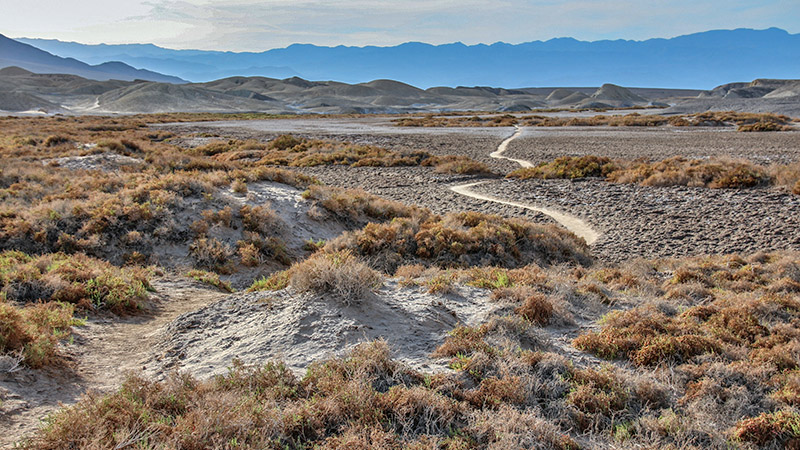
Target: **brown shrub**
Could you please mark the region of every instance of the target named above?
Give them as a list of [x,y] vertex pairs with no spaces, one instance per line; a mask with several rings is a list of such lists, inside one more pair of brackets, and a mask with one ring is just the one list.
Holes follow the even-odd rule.
[[542,294],[536,293],[527,298],[521,306],[515,309],[516,313],[536,324],[542,326],[548,325],[553,315],[553,306],[546,296]]
[[350,252],[343,251],[334,253],[316,253],[304,261],[293,265],[289,270],[289,282],[291,286],[301,292],[308,291],[319,293],[332,293],[340,297],[345,303],[356,302],[365,297],[367,293],[379,286],[381,282],[381,276],[361,262]]
[[587,156],[573,157],[567,156],[559,157],[549,163],[542,163],[533,168],[525,168],[516,170],[507,175],[510,178],[529,179],[529,178],[552,179],[573,179],[591,177],[606,177],[617,169],[616,165],[607,157]]
[[216,239],[201,238],[194,241],[189,247],[189,251],[198,266],[217,271],[225,272],[230,271],[231,261],[234,252],[230,246]]
[[536,224],[517,219],[507,219],[497,216],[471,212],[438,216],[427,216],[424,220],[399,218],[384,224],[369,223],[360,231],[346,234],[328,243],[325,250],[332,251],[347,249],[355,252],[376,265],[378,269],[393,273],[397,266],[410,263],[425,263],[444,268],[482,266],[520,267],[533,263],[548,265],[563,262],[586,264],[590,261],[588,248],[584,242],[559,227]]
[[56,358],[56,346],[58,341],[69,336],[72,325],[76,322],[73,318],[74,305],[52,302],[32,305],[21,308],[17,308],[7,303],[0,301],[0,354],[10,354],[14,352],[20,352],[23,358],[23,363],[30,367],[41,367],[52,363]]
[[735,439],[754,444],[763,448],[770,447],[796,448],[800,443],[800,414],[792,410],[784,410],[771,413],[763,413],[759,416],[746,419],[738,423],[733,433]]

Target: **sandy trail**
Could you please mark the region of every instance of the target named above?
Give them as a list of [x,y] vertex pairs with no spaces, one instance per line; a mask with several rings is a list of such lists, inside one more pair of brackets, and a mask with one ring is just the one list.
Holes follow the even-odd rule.
[[508,138],[503,141],[498,147],[496,151],[490,154],[490,157],[497,159],[503,159],[514,162],[518,164],[524,168],[529,168],[533,167],[533,164],[526,160],[514,159],[502,155],[507,149],[508,145],[522,134],[523,130],[519,126],[515,126],[516,130],[514,134]]
[[599,234],[595,231],[584,221],[568,214],[552,209],[506,200],[491,196],[481,194],[471,191],[470,188],[479,185],[487,183],[489,181],[481,181],[462,185],[454,186],[450,188],[453,192],[476,199],[485,201],[489,201],[530,210],[544,214],[554,219],[565,228],[585,240],[587,244],[591,245],[598,239]]
[[[587,223],[580,219],[567,213],[553,209],[512,201],[473,192],[470,188],[479,185],[487,183],[489,181],[480,181],[467,184],[454,186],[450,187],[450,190],[457,193],[477,200],[488,201],[530,210],[544,214],[552,218],[562,226],[576,235],[584,239],[588,245],[592,245],[600,237],[599,233],[592,229]],[[510,143],[522,134],[523,129],[517,126],[515,133],[500,144],[495,152],[491,153],[490,157],[498,159],[504,159],[515,162],[524,168],[529,168],[534,166],[529,161],[510,158],[503,155]]]
[[226,294],[206,287],[186,278],[174,276],[167,276],[152,282],[156,291],[153,295],[157,300],[151,312],[147,314],[123,317],[113,317],[99,314],[89,319],[86,325],[73,330],[75,345],[70,345],[65,349],[66,367],[59,367],[49,370],[23,370],[14,374],[0,374],[0,393],[5,392],[6,398],[0,405],[0,429],[5,430],[0,435],[0,448],[10,448],[21,439],[31,435],[40,425],[42,419],[65,405],[73,404],[89,391],[107,393],[118,388],[129,372],[135,372],[144,368],[145,358],[156,343],[161,329],[181,314],[198,309],[226,296]]

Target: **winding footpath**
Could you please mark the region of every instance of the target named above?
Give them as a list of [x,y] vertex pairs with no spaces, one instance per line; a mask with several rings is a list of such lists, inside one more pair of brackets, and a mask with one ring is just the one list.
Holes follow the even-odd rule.
[[[545,214],[553,219],[562,226],[579,237],[584,239],[588,245],[592,245],[599,238],[600,234],[593,229],[584,221],[567,213],[553,209],[502,199],[492,196],[476,193],[469,188],[488,183],[490,181],[480,181],[451,187],[450,190],[458,194],[482,201],[488,201],[501,204],[525,209]],[[523,130],[519,127],[515,127],[516,129],[515,133],[500,144],[495,152],[491,153],[490,157],[497,159],[505,159],[516,163],[526,169],[534,166],[529,161],[510,158],[503,155],[510,143],[521,135]]]

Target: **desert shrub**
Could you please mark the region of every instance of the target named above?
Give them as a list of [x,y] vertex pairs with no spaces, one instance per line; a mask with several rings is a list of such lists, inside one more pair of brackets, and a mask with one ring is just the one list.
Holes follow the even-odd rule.
[[504,405],[497,410],[488,410],[476,412],[469,427],[470,434],[474,436],[479,447],[498,450],[515,448],[550,448],[560,450],[572,450],[582,448],[577,442],[551,422],[529,410],[520,410],[508,405]]
[[257,206],[252,206],[245,205],[240,208],[240,214],[243,226],[246,230],[263,234],[275,234],[283,224],[283,222],[274,210],[267,205]]
[[228,245],[216,239],[201,238],[194,241],[189,248],[189,252],[194,259],[197,266],[206,268],[217,271],[225,272],[230,271],[231,259],[234,253],[232,248]]
[[439,295],[454,293],[456,289],[455,284],[457,276],[457,273],[452,271],[440,271],[435,275],[431,276],[424,284],[428,288],[428,292],[432,294],[441,294]]
[[336,295],[346,302],[357,301],[361,299],[369,292],[377,287],[381,281],[380,275],[358,260],[351,252],[345,251],[331,253],[316,253],[304,261],[293,265],[289,270],[289,284],[300,292],[331,293]]
[[515,309],[516,313],[524,317],[534,323],[538,325],[544,326],[548,325],[553,315],[553,305],[544,295],[537,293],[525,299],[522,305]]
[[303,140],[287,134],[288,135],[282,135],[269,142],[268,147],[269,149],[283,151],[292,149],[303,143]]
[[45,147],[54,147],[63,144],[67,144],[73,141],[68,137],[60,135],[50,135],[45,139],[43,143]]
[[766,121],[760,121],[751,124],[747,124],[738,126],[737,131],[742,132],[758,132],[781,131],[789,131],[793,128],[786,125],[782,125],[778,123]]
[[235,179],[231,184],[231,190],[235,193],[240,194],[244,194],[248,192],[247,183],[242,179]]
[[78,323],[73,317],[74,306],[69,304],[53,302],[41,303],[18,308],[8,303],[0,301],[0,354],[21,353],[25,365],[36,368],[50,364],[56,357],[56,346],[58,341],[69,336],[72,325]]
[[447,155],[449,156],[431,156],[422,161],[420,165],[427,166],[434,166],[436,173],[465,174],[482,174],[484,175],[492,173],[487,165],[473,160],[467,157],[461,156]]
[[764,168],[741,161],[729,161],[725,160],[713,161],[689,160],[682,157],[675,157],[656,163],[647,163],[635,164],[624,170],[620,170],[609,175],[608,179],[613,182],[638,183],[649,186],[662,186],[683,185],[699,187],[722,188],[744,188],[767,184],[770,182],[770,177]]
[[591,368],[583,369],[573,369],[569,375],[570,381],[573,388],[568,394],[566,398],[567,403],[575,407],[578,413],[577,422],[582,429],[587,429],[598,426],[609,427],[613,425],[615,421],[623,418],[621,412],[632,413],[628,409],[631,396],[628,388],[616,371],[608,366],[604,366],[599,371]]
[[525,179],[532,178],[551,179],[562,178],[571,179],[591,177],[604,177],[615,170],[616,166],[609,158],[593,156],[584,156],[576,157],[565,156],[556,158],[553,162],[547,163],[541,163],[536,167],[519,169],[510,173],[507,177],[514,178]]
[[762,448],[780,446],[784,448],[793,448],[800,444],[800,414],[793,410],[784,410],[771,413],[764,413],[756,417],[746,419],[737,424],[733,438],[756,445]]
[[398,217],[408,217],[427,216],[431,212],[415,206],[408,206],[401,203],[384,199],[361,190],[352,190],[314,185],[303,193],[303,197],[318,204],[338,217],[345,220],[363,220],[363,217],[384,220],[388,220]]
[[423,220],[415,219],[397,218],[388,223],[369,223],[360,231],[348,233],[328,243],[325,250],[332,251],[350,249],[372,263],[375,267],[391,274],[401,265],[411,263],[423,263],[444,268],[482,266],[521,267],[535,262],[543,265],[565,262],[587,264],[590,260],[587,246],[572,234],[554,226],[534,224],[526,221],[472,212],[437,216],[429,216]]
[[200,282],[217,288],[223,291],[231,293],[235,291],[234,290],[229,282],[221,280],[219,274],[195,269],[186,273],[186,276]]
[[285,289],[289,285],[290,279],[290,275],[289,271],[280,271],[274,273],[267,277],[263,277],[253,281],[253,282],[247,291],[252,292],[263,291],[267,290],[274,291]]
[[105,262],[82,255],[50,254],[33,257],[17,251],[0,252],[0,291],[6,299],[20,303],[46,302],[55,301],[75,304],[81,307],[108,309],[117,313],[134,312],[144,307],[148,298],[149,276],[147,271],[134,268],[117,268]]

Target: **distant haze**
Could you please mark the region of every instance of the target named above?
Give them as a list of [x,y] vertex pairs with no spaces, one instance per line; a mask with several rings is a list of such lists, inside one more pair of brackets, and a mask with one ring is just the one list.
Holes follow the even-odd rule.
[[238,53],[163,49],[152,45],[91,46],[54,41],[21,40],[29,44],[62,57],[71,57],[90,64],[120,61],[134,67],[179,77],[185,80],[200,82],[234,76],[262,76],[281,79],[296,76],[310,80],[330,80],[352,83],[366,82],[377,79],[393,79],[424,88],[435,86],[489,86],[511,88],[543,86],[600,86],[603,82],[635,87],[687,88],[709,89],[733,81],[748,81],[758,78],[800,78],[800,34],[792,34],[772,27],[766,30],[745,29],[703,32],[670,39],[653,39],[645,41],[608,41],[588,42],[571,39],[558,39],[517,44],[472,45],[454,44],[438,45],[408,43],[391,47],[321,47],[309,45],[295,45],[259,53]]
[[392,0],[89,0],[74,1],[53,0],[0,0],[0,33],[13,37],[55,39],[93,44],[151,43],[175,49],[191,48],[228,51],[261,51],[301,43],[330,46],[396,45],[411,41],[440,44],[460,41],[467,44],[504,42],[517,43],[567,36],[582,40],[667,38],[712,29],[757,28],[779,27],[793,33],[800,33],[800,3],[796,0],[706,0],[589,0],[569,1],[547,0],[412,0],[399,2]]

